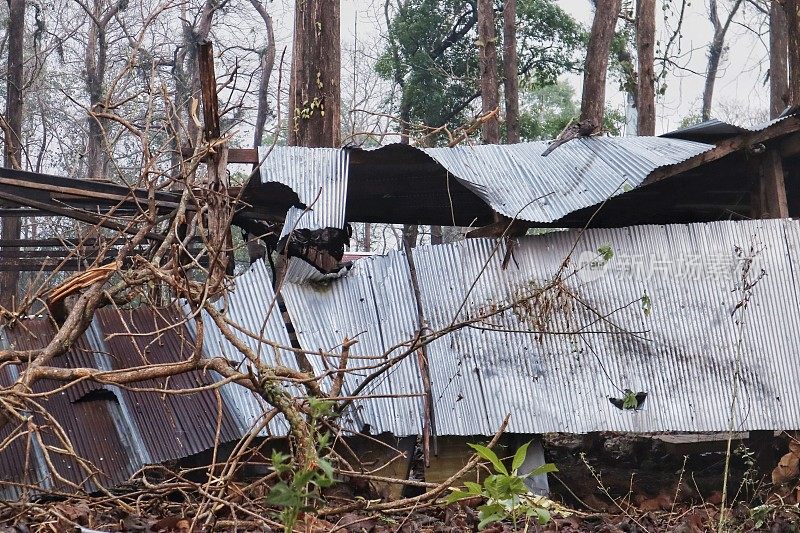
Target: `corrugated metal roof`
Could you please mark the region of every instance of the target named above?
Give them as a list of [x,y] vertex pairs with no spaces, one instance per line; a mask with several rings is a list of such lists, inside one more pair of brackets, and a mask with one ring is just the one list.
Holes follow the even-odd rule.
[[661,135],[662,138],[671,138],[696,141],[701,142],[706,142],[728,138],[747,133],[759,132],[785,119],[790,116],[794,116],[793,112],[754,126],[743,126],[734,124],[716,119],[712,119],[678,129]]
[[609,198],[638,187],[655,168],[677,163],[711,149],[712,145],[654,137],[591,137],[571,141],[560,146],[545,158],[541,155],[548,146],[546,142],[523,143],[510,145],[491,145],[459,146],[452,148],[427,148],[423,150],[482,198],[496,211],[511,218],[515,217],[534,222],[551,222],[579,209],[600,203]]
[[[434,341],[428,348],[433,384],[438,434],[492,434],[506,413],[512,413],[509,432],[665,431],[727,431],[738,339],[736,304],[742,299],[735,289],[742,283],[733,268],[740,263],[736,250],[763,249],[756,259],[767,275],[756,285],[746,314],[735,427],[741,431],[795,427],[800,421],[800,405],[792,391],[800,375],[792,360],[800,322],[800,288],[791,271],[800,253],[800,224],[791,219],[587,230],[576,247],[574,258],[596,257],[599,246],[610,245],[615,254],[600,275],[572,274],[561,288],[537,299],[528,310],[519,307],[498,318],[506,330],[497,332],[489,326],[467,327]],[[347,276],[323,288],[288,284],[283,291],[300,342],[306,349],[333,348],[345,337],[358,337],[357,354],[380,355],[387,347],[410,340],[416,328],[407,268],[400,252],[359,261]],[[468,240],[455,244],[415,248],[415,256],[425,315],[433,329],[439,329],[545,286],[574,244],[579,232],[574,231],[524,238],[514,257],[520,266],[501,270],[502,250],[490,258],[494,241]],[[363,421],[378,429],[402,434],[419,434],[419,404],[375,401],[362,404]],[[398,394],[421,392],[415,367],[409,361],[379,386]],[[627,388],[649,393],[643,411],[619,411],[607,400]],[[641,299],[646,293],[652,302],[652,313],[644,311]]]
[[[181,458],[214,447],[217,418],[217,402],[213,390],[181,395],[134,391],[136,387],[179,389],[211,384],[218,376],[200,372],[190,372],[170,379],[168,388],[164,380],[150,380],[134,383],[124,389],[114,386],[83,383],[39,399],[45,410],[55,418],[72,442],[78,455],[86,459],[99,469],[97,482],[111,486],[124,482],[143,465]],[[87,333],[65,354],[56,358],[53,364],[64,367],[84,366],[108,370],[187,360],[193,351],[193,337],[181,322],[182,316],[176,309],[140,309],[128,311],[106,308],[98,311]],[[67,489],[52,473],[38,444],[29,446],[24,438],[4,449],[0,455],[0,496],[10,498],[19,497],[18,489],[3,484],[3,480],[21,482],[25,463],[29,465],[28,479],[32,485],[47,488]],[[13,346],[20,349],[32,349],[44,347],[56,331],[48,319],[32,319],[0,331],[0,346]],[[91,491],[96,489],[96,485],[74,459],[54,453],[52,463],[58,473],[66,479]],[[220,442],[231,442],[245,433],[235,422],[231,406],[223,398]],[[45,444],[63,447],[51,427],[40,415],[34,414],[34,421],[40,425]],[[19,374],[16,367],[9,365],[0,370],[0,385],[10,386]],[[41,379],[34,386],[34,393],[45,393],[60,388],[64,383]],[[0,433],[5,438],[13,428],[7,425]]]
[[321,229],[327,227],[343,228],[345,223],[345,211],[349,154],[347,150],[328,148],[283,147],[263,147],[259,148],[259,158],[263,161],[260,168],[261,183],[277,182],[287,186],[297,194],[300,203],[309,210],[298,223],[297,229]]
[[[152,461],[157,462],[183,457],[209,449],[214,446],[218,405],[214,391],[207,390],[185,395],[167,394],[162,395],[126,389],[123,394],[130,403],[132,414]],[[124,310],[105,308],[98,311],[95,316],[101,330],[115,369],[132,368],[145,365],[169,363],[189,360],[193,352],[193,338],[182,323],[183,316],[173,308]],[[190,389],[214,383],[215,376],[197,371],[180,374],[169,379],[169,384],[163,379],[148,380],[137,383],[138,387],[169,389]],[[241,434],[228,407],[223,405],[222,412],[221,443],[238,439]]]
[[[225,314],[239,329],[234,331],[241,340],[256,353],[267,365],[280,365],[295,369],[299,369],[293,352],[258,341],[263,337],[278,346],[291,347],[291,341],[274,297],[269,271],[262,260],[253,264],[247,272],[235,279],[235,285],[217,305],[225,310]],[[235,384],[227,384],[221,389],[229,408],[236,415],[242,435],[259,422],[262,416],[271,409],[261,398],[245,388]],[[203,311],[204,327],[204,354],[209,357],[219,356],[246,364],[245,356],[228,341],[207,313]],[[274,417],[262,434],[284,435],[288,427],[282,416]]]
[[[565,143],[547,157],[540,156],[547,146],[545,142],[522,143],[513,145],[483,145],[448,148],[417,148],[405,145],[392,145],[375,150],[369,164],[378,167],[406,160],[408,152],[424,153],[496,211],[509,217],[517,217],[534,222],[551,222],[579,209],[598,204],[612,196],[626,192],[640,185],[650,172],[660,167],[677,163],[711,149],[712,145],[660,137],[591,137]],[[309,205],[317,198],[312,211],[303,216],[296,227],[343,227],[346,209],[349,166],[348,159],[349,149],[285,147],[272,147],[261,168],[261,183],[277,182],[289,187],[297,193],[301,203]],[[260,154],[264,157],[268,150],[262,147]],[[393,191],[398,187],[394,184],[386,189]],[[378,155],[385,154],[385,162]]]

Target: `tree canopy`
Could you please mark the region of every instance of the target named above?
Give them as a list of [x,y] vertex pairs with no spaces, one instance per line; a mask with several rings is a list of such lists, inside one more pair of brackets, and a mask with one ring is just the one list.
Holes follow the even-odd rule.
[[[405,0],[388,20],[388,43],[377,62],[376,69],[381,76],[400,85],[402,89],[401,101],[394,104],[407,108],[407,117],[412,121],[434,127],[462,124],[471,103],[479,97],[477,56],[476,5],[473,1],[445,0]],[[519,71],[523,91],[553,84],[563,73],[579,71],[581,65],[581,54],[586,38],[585,29],[552,0],[521,0],[517,6]],[[495,3],[495,18],[502,17],[502,4]]]

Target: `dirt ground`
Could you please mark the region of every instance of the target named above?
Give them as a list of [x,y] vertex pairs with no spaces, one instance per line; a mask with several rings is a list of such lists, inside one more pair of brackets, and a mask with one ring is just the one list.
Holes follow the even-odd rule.
[[[608,434],[582,436],[547,435],[543,442],[548,462],[553,462],[560,471],[550,475],[550,498],[563,513],[552,510],[552,520],[544,525],[519,523],[516,530],[510,522],[491,524],[482,531],[493,533],[510,531],[624,533],[655,532],[695,533],[719,530],[726,456],[724,443],[677,445],[657,439]],[[119,500],[104,496],[76,498],[41,498],[25,505],[4,502],[0,509],[0,532],[67,531],[97,532],[198,531],[273,531],[281,529],[275,510],[263,506],[264,485],[243,484],[240,507],[248,512],[235,517],[223,512],[209,520],[205,529],[196,523],[192,530],[192,517],[203,510],[202,497],[183,487],[153,489],[149,492],[135,485],[118,492]],[[732,441],[728,472],[726,510],[721,524],[724,532],[766,531],[773,533],[800,531],[800,513],[796,498],[796,482],[779,487],[772,486],[770,472],[786,449],[788,439],[775,438],[764,441]],[[452,533],[478,530],[478,508],[484,501],[473,499],[458,503],[392,512],[373,512],[368,509],[336,516],[315,517],[311,514],[301,515],[296,530],[311,533],[334,531],[343,533],[430,532]],[[362,498],[345,487],[329,494],[328,505]],[[255,502],[259,507],[246,507]]]

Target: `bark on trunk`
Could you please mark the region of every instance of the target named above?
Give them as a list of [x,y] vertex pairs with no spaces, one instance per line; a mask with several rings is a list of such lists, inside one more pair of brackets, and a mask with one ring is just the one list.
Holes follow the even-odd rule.
[[295,11],[292,71],[289,106],[290,112],[289,135],[289,145],[315,147],[337,147],[341,144],[340,121],[340,67],[341,63],[340,40],[340,0],[305,0],[296,4]]
[[609,52],[614,33],[617,18],[620,10],[621,0],[597,0],[584,69],[584,74],[580,122],[582,131],[596,131],[602,127],[605,103],[605,89],[609,58]]
[[715,83],[719,67],[724,49],[725,37],[732,20],[741,4],[743,0],[737,0],[731,7],[727,17],[724,23],[721,22],[718,13],[718,9],[717,0],[710,0],[709,5],[709,18],[714,28],[714,34],[711,42],[709,46],[707,69],[702,102],[702,116],[703,120],[709,120],[711,116],[711,112]]
[[263,141],[264,130],[267,119],[270,113],[268,102],[268,91],[271,73],[274,65],[276,50],[275,45],[273,23],[272,18],[260,0],[249,0],[263,20],[266,28],[266,44],[264,49],[259,52],[261,76],[258,89],[257,100],[258,101],[253,144],[257,148]]
[[[493,4],[492,0],[477,0],[478,33],[478,52],[482,108],[482,116],[498,108],[499,102],[497,55],[497,40],[494,21]],[[482,139],[485,144],[499,144],[500,138],[499,121],[496,117],[484,122],[482,126]]]
[[797,105],[800,100],[800,12],[800,0],[786,0],[784,4],[788,31],[789,90],[789,105]]
[[[11,168],[22,169],[22,134],[24,73],[23,64],[25,20],[25,0],[8,0],[9,10],[8,45],[7,84],[4,132],[4,165]],[[19,290],[19,271],[9,271],[0,273],[0,305],[12,309]],[[19,239],[21,235],[21,219],[17,217],[5,217],[2,221],[2,230],[1,234],[3,239]]]
[[654,67],[655,19],[655,0],[638,0],[637,4],[636,25],[636,40],[638,63],[637,92],[637,135],[655,135],[655,82]]
[[770,118],[775,118],[788,106],[789,100],[788,69],[788,37],[787,18],[784,9],[778,2],[773,0],[770,7],[770,20],[769,24],[770,38],[770,64],[769,68],[770,90]]
[[503,11],[503,43],[504,49],[503,58],[506,131],[506,142],[511,144],[520,142],[519,109],[518,66],[516,34],[516,0],[506,0]]

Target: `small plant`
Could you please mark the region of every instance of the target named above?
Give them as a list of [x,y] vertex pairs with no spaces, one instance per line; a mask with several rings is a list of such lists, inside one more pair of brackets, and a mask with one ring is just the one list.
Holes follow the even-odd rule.
[[[292,456],[275,450],[271,453],[272,468],[282,479],[273,485],[266,497],[268,503],[282,508],[279,514],[279,518],[284,527],[286,533],[291,533],[301,512],[312,509],[311,501],[319,499],[320,490],[333,484],[335,480],[334,468],[330,461],[322,456],[323,452],[330,448],[330,434],[326,432],[314,432],[315,446],[320,456],[309,468],[299,469],[291,461]],[[327,400],[312,399],[309,402],[309,409],[312,421],[311,427],[317,427],[316,421],[331,414],[333,407],[333,403]],[[288,477],[290,481],[284,481]]]
[[520,475],[518,471],[525,459],[530,442],[520,447],[514,455],[510,472],[494,452],[486,446],[475,444],[469,444],[481,458],[489,462],[493,466],[494,474],[488,476],[481,484],[473,482],[464,482],[465,490],[454,490],[447,498],[447,504],[468,498],[479,496],[486,499],[486,503],[478,508],[479,529],[484,529],[487,525],[507,519],[511,521],[516,532],[519,520],[524,518],[526,525],[529,518],[535,517],[540,524],[546,524],[550,519],[550,513],[546,507],[550,501],[545,498],[532,494],[524,483],[526,478],[558,471],[554,464],[547,463],[524,475]]

